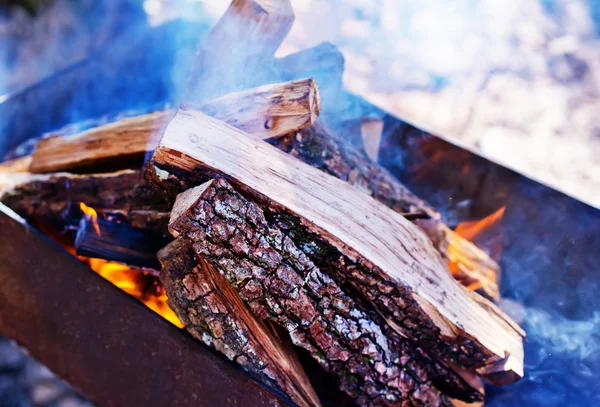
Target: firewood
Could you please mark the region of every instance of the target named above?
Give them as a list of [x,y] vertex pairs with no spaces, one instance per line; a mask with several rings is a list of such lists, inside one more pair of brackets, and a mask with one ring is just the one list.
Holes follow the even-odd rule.
[[305,228],[319,237],[320,242],[339,251],[341,258],[333,260],[346,266],[347,280],[386,320],[401,335],[426,348],[429,354],[451,365],[495,371],[491,379],[504,382],[517,380],[523,373],[523,333],[474,301],[451,277],[437,252],[422,231],[395,212],[346,183],[292,158],[279,150],[228,125],[198,112],[183,109],[179,111],[169,125],[147,168],[146,177],[172,193],[204,182],[218,174],[227,177],[246,194],[267,207],[272,211],[296,220]]
[[188,240],[180,238],[172,242],[160,251],[158,256],[162,264],[161,278],[168,297],[168,303],[185,325],[187,330],[193,336],[237,363],[257,379],[287,395],[290,399],[300,406],[319,406],[320,402],[295,354],[289,351],[261,320],[250,311],[230,285],[209,263],[196,257]]
[[166,233],[167,217],[174,200],[165,193],[149,185],[142,177],[140,171],[124,170],[112,173],[98,174],[79,174],[63,173],[41,174],[21,173],[5,174],[0,172],[0,201],[27,219],[38,219],[49,222],[60,229],[69,224],[76,225],[81,216],[80,202],[92,208],[99,214],[105,214],[110,217],[120,218],[135,227]]
[[[226,54],[236,54],[251,55],[255,54],[266,55],[273,55],[288,34],[294,20],[293,10],[289,0],[233,0],[230,6],[209,34],[206,40],[206,47],[227,58]],[[224,48],[228,52],[223,52]]]
[[169,240],[161,235],[150,230],[137,229],[123,223],[85,216],[80,221],[75,241],[76,254],[85,257],[99,258],[134,266],[160,269],[156,253],[167,244]]
[[0,163],[0,172],[5,173],[13,173],[28,172],[30,167],[31,161],[31,156],[24,156],[10,160]]
[[[495,300],[499,298],[497,279],[499,267],[488,255],[444,225],[436,211],[411,193],[386,170],[369,160],[367,156],[321,126],[317,125],[272,141],[274,145],[302,160],[354,185],[393,209],[405,215],[424,229],[442,255],[449,261],[456,265],[455,276],[460,282],[468,286],[477,283],[485,295]],[[288,127],[295,128],[314,121],[314,117],[306,118],[301,115],[302,111],[319,114],[318,91],[305,81],[286,83],[288,103],[272,104],[270,115],[273,119],[263,123],[261,117],[251,117],[257,112],[246,113],[245,107],[277,95],[270,86],[226,96],[205,105],[205,112],[216,117],[222,117],[231,124],[259,135],[265,129],[265,138],[271,130],[278,134],[283,133]],[[40,141],[36,154],[38,166],[45,162],[54,168],[70,167],[80,165],[82,157],[88,156],[91,163],[97,164],[99,160],[118,154],[113,158],[136,151],[136,147],[131,148],[129,133],[134,139],[141,140],[140,123],[144,122],[146,117],[154,117],[146,123],[154,130],[146,132],[146,137],[160,126],[156,126],[157,113],[120,121],[118,132],[110,125],[98,127],[80,135],[64,138],[53,138]],[[144,224],[150,221],[148,214],[133,217],[133,226],[145,228]],[[299,115],[286,118],[285,114],[294,111],[294,92],[298,92],[300,103]],[[151,225],[166,231],[166,219],[163,212],[157,212],[159,224]],[[138,147],[139,155],[156,145],[144,139]],[[301,93],[307,90],[315,95],[307,97]],[[314,103],[313,109],[302,103]],[[278,127],[281,122],[286,123],[284,129]],[[298,125],[292,123],[295,117],[299,120]],[[241,102],[241,108],[232,101]],[[114,129],[106,132],[104,128]],[[110,148],[104,148],[108,142]],[[281,112],[276,111],[281,105]]]
[[294,14],[289,0],[233,0],[230,6],[205,39],[196,56],[191,69],[186,100],[197,101],[216,97],[229,92],[258,85],[269,76],[268,69],[273,67],[273,55],[288,33],[294,20]]
[[407,401],[412,405],[449,405],[449,400],[436,389],[426,371],[419,363],[419,356],[406,347],[406,340],[399,344],[392,343],[383,333],[381,328],[365,309],[330,278],[315,266],[293,242],[278,229],[269,225],[258,205],[249,201],[237,192],[223,179],[217,179],[186,191],[179,195],[173,208],[169,228],[174,237],[190,239],[195,253],[207,261],[226,278],[239,295],[260,318],[269,319],[287,329],[296,345],[303,347],[328,371],[337,376],[342,390],[354,397],[359,405],[398,405],[400,401]]
[[[98,165],[104,162],[114,162],[137,158],[141,161],[145,153],[154,149],[164,127],[174,116],[172,109],[124,119],[116,122],[94,128],[73,136],[44,138],[38,142],[31,159],[30,171],[36,173],[72,170]],[[320,111],[319,93],[316,83],[311,79],[300,79],[294,81],[268,85],[227,95],[198,107],[202,111],[263,139],[278,137],[314,123]]]
[[411,192],[383,167],[369,159],[365,153],[355,148],[335,133],[328,130],[319,124],[307,128],[270,142],[276,147],[303,161],[351,184],[407,218],[422,228],[445,259],[454,263],[462,274],[454,276],[466,285],[479,281],[482,293],[496,301],[499,297],[497,278],[500,272],[498,264],[479,248],[458,235],[444,224],[438,212]]

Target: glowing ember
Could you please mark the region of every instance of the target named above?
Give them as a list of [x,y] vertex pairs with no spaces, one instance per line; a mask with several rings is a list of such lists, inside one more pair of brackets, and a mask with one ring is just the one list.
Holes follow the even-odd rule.
[[88,258],[84,258],[80,257],[80,259],[88,264],[93,270],[119,288],[138,299],[148,307],[173,324],[181,328],[184,326],[179,320],[175,314],[167,305],[167,297],[162,286],[159,281],[141,270],[134,269],[122,264],[107,261],[102,259]]
[[100,236],[101,235],[99,226],[97,220],[97,216],[98,218],[97,212],[92,208],[86,205],[82,202],[80,202],[80,209],[84,214],[84,215],[89,217],[92,221],[96,234]]

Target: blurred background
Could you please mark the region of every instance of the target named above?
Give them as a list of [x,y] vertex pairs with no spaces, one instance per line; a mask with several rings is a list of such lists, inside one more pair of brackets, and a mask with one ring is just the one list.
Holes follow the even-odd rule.
[[[292,30],[277,54],[282,56],[328,41],[334,43],[345,55],[344,87],[349,91],[417,126],[596,207],[600,208],[600,0],[313,0],[291,0],[296,17]],[[209,28],[229,6],[227,0],[0,0],[0,104],[24,89],[117,43],[134,37],[142,30],[180,19],[190,20]],[[0,406],[38,406],[67,407],[90,406],[85,400],[10,342],[0,338]],[[595,312],[593,318],[570,326],[552,323],[559,332],[546,332],[549,324],[539,315],[540,332],[574,346],[568,339],[580,332],[585,332],[575,350],[595,355],[600,317]],[[191,58],[189,52],[177,56],[183,65]],[[177,73],[173,72],[173,82],[181,82]]]
[[[280,56],[327,41],[334,43],[344,54],[346,61],[344,84],[348,90],[416,125],[594,206],[600,207],[600,101],[600,0],[457,0],[450,2],[438,0],[292,0],[296,18],[292,31],[278,52]],[[156,26],[175,19],[195,20],[207,24],[217,21],[230,2],[221,0],[3,0],[0,15],[0,95],[20,89],[84,58],[125,33],[146,25]]]

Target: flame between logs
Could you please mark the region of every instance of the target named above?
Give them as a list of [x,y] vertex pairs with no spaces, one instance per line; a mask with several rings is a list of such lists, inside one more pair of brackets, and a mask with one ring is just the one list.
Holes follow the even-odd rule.
[[[480,243],[475,241],[483,235],[491,231],[501,220],[504,214],[505,205],[481,220],[461,222],[455,229],[456,234],[461,237],[474,243]],[[459,267],[459,263],[464,263],[469,259],[461,259],[461,251],[458,246],[459,242],[455,240],[451,240],[448,249],[448,265],[453,277],[461,274]],[[501,233],[494,237],[494,241],[489,244],[479,244],[478,246],[485,248],[489,255],[496,260],[500,257],[501,249]],[[467,289],[474,291],[482,289],[482,281],[475,281],[467,286]],[[490,280],[496,280],[495,270],[484,270],[484,272]]]

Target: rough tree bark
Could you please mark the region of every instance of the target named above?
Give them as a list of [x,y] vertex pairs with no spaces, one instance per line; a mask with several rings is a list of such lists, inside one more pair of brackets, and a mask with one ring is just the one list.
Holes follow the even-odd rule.
[[330,278],[315,266],[293,242],[278,229],[268,224],[260,208],[240,195],[223,179],[217,179],[186,191],[179,196],[173,209],[169,229],[174,236],[190,239],[195,252],[223,274],[241,297],[259,317],[271,320],[287,329],[296,345],[304,347],[324,368],[338,377],[341,389],[357,399],[358,405],[397,405],[401,400],[416,406],[450,405],[449,401],[433,385],[425,367],[418,363],[423,359],[398,337],[401,346],[389,341],[380,327],[359,302],[350,297]]
[[364,152],[359,150],[335,133],[330,131],[320,124],[309,127],[289,134],[282,138],[271,140],[271,144],[306,163],[350,183],[358,189],[366,193],[418,225],[425,231],[444,258],[455,263],[462,274],[455,276],[467,286],[478,280],[485,294],[495,300],[500,299],[497,278],[500,270],[498,264],[474,244],[462,238],[444,224],[438,212],[411,192],[389,173],[386,169],[369,159]]
[[176,116],[167,129],[148,166],[147,177],[173,193],[203,182],[217,174],[225,175],[246,194],[264,205],[298,218],[304,226],[342,254],[351,285],[375,308],[398,333],[427,348],[429,354],[449,364],[468,368],[493,369],[495,374],[487,378],[504,383],[516,380],[523,374],[522,333],[491,308],[483,307],[452,280],[437,253],[422,231],[388,208],[347,184],[292,158],[278,150],[227,125],[197,112],[182,110]]
[[169,299],[168,303],[193,336],[237,363],[260,381],[285,394],[299,406],[319,406],[320,402],[295,355],[287,349],[265,324],[252,313],[225,279],[209,263],[198,257],[193,251],[191,242],[183,238],[178,238],[157,253],[162,265],[161,278]]
[[125,221],[134,227],[159,231],[165,234],[168,221],[168,215],[174,199],[162,191],[158,190],[146,182],[139,171],[131,170],[123,170],[112,173],[83,175],[67,173],[39,174],[24,173],[4,174],[0,173],[0,201],[25,218],[30,219],[34,218],[47,221],[61,229],[68,224],[77,224],[80,216],[79,203],[84,203],[100,214],[105,214]]

